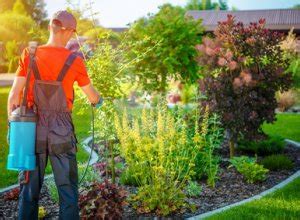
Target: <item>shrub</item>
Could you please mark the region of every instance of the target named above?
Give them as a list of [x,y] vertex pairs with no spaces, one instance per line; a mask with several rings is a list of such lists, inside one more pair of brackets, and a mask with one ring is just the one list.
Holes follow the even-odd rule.
[[220,115],[224,127],[229,131],[230,135],[229,143],[231,158],[234,153],[234,144],[241,134],[247,139],[260,139],[265,136],[260,128],[264,122],[272,123],[275,119],[275,113],[274,111],[277,106],[275,95],[276,91],[287,91],[291,86],[291,74],[285,71],[288,66],[288,61],[284,59],[282,50],[278,44],[285,38],[283,34],[265,29],[265,20],[261,20],[257,23],[252,23],[248,26],[244,26],[242,22],[236,22],[233,16],[229,15],[227,21],[220,22],[214,34],[215,39],[203,38],[203,44],[196,46],[199,52],[198,63],[203,66],[204,79],[200,81],[200,88],[205,97],[201,102],[204,106],[209,105],[211,110]]
[[268,169],[266,169],[261,165],[256,163],[256,159],[251,158],[244,156],[240,157],[234,157],[230,159],[231,164],[237,169],[237,171],[243,175],[248,183],[254,183],[260,181],[262,181],[266,179],[266,174],[268,173]]
[[18,187],[16,188],[15,188],[9,191],[4,194],[4,199],[5,201],[12,200],[18,200],[20,191],[20,188]]
[[123,206],[126,204],[125,200],[127,195],[126,191],[116,185],[111,183],[107,180],[103,181],[105,182],[99,183],[94,182],[90,185],[87,191],[81,192],[79,199],[80,215],[82,219],[122,219]]
[[167,215],[186,206],[184,190],[187,183],[195,173],[194,169],[195,165],[195,158],[198,152],[202,150],[205,142],[204,138],[207,133],[208,115],[199,127],[197,119],[195,122],[195,133],[188,135],[186,122],[179,118],[175,120],[172,114],[164,108],[158,108],[157,112],[153,109],[150,110],[144,109],[141,115],[137,115],[133,118],[132,123],[129,122],[127,113],[124,109],[121,123],[119,117],[115,115],[115,125],[120,145],[121,154],[124,158],[127,166],[128,172],[132,174],[138,184],[138,193],[132,197],[133,206],[141,213],[155,212],[159,215]]
[[277,95],[278,109],[282,112],[286,111],[287,110],[294,105],[295,105],[296,101],[296,95],[294,91],[292,90],[288,90],[290,91],[283,92],[281,93],[280,91]]
[[259,141],[251,141],[243,140],[239,141],[238,149],[244,152],[248,153],[252,153],[257,154],[262,156],[267,155],[282,153],[284,149],[285,145],[284,139],[278,136],[273,136],[265,140]]
[[190,197],[196,197],[200,195],[202,191],[202,189],[201,185],[200,185],[195,181],[189,181],[187,186],[186,187],[185,192],[186,190],[186,194]]
[[273,171],[282,170],[289,170],[293,168],[294,166],[293,162],[286,156],[284,155],[272,155],[265,157],[260,163],[266,168]]

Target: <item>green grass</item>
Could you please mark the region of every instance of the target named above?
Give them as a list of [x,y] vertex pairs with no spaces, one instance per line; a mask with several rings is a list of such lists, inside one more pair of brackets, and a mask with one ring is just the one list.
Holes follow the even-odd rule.
[[206,219],[212,220],[219,219],[223,219],[225,220],[230,219],[235,220],[260,219],[270,219],[274,220],[279,219],[300,219],[300,178],[298,178],[283,188],[259,200],[250,202],[246,204],[236,207],[230,209],[221,213],[212,216]]
[[8,151],[8,147],[6,139],[7,131],[7,109],[6,111],[7,101],[8,95],[10,88],[0,88],[0,171],[1,169],[0,176],[0,186],[1,188],[15,183],[17,178],[17,172],[12,171],[8,171],[6,168],[7,157]]
[[269,135],[272,136],[278,136],[300,142],[300,115],[298,114],[277,114],[276,118],[278,119],[273,123],[275,124],[264,124],[263,127],[263,131]]
[[[6,108],[8,95],[10,88],[6,87],[7,88],[0,88],[0,171],[1,169],[0,176],[0,188],[1,188],[17,183],[17,179],[18,173],[15,171],[10,171],[6,169],[6,165],[8,152],[8,146],[6,141],[7,129],[7,113]],[[73,113],[73,120],[75,125],[76,133],[79,142],[89,135],[88,133],[90,129],[90,113],[85,111],[83,115],[77,115],[77,111],[79,110],[79,106],[74,106]],[[88,160],[88,155],[79,144],[78,149],[77,158],[78,162],[84,163]],[[45,173],[51,173],[51,166],[48,160],[48,165]]]

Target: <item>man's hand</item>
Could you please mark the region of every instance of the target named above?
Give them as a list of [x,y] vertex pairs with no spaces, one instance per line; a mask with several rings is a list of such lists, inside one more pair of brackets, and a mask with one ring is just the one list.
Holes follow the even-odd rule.
[[20,105],[21,97],[22,92],[24,87],[25,87],[26,79],[25,77],[15,77],[12,88],[11,89],[8,98],[7,110],[8,116],[9,116],[14,109],[15,108]]
[[103,104],[104,100],[101,96],[98,102],[99,103],[93,104],[91,105],[96,108],[100,108]]
[[91,85],[93,84],[89,84],[86,86],[81,87],[81,88],[88,98],[91,103],[91,104],[96,105],[98,104],[101,98],[100,97],[99,92]]

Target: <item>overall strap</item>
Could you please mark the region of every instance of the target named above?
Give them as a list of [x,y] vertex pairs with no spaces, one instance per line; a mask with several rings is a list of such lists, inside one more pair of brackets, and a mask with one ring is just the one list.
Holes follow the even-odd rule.
[[59,82],[63,81],[64,78],[67,72],[76,58],[78,56],[74,53],[71,53],[68,57],[58,76],[57,79],[57,81],[61,81]]

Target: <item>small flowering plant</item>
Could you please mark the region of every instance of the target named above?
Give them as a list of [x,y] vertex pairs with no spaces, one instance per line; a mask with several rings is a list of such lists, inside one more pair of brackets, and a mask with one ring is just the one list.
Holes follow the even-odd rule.
[[115,115],[115,126],[120,144],[120,148],[121,154],[124,158],[128,168],[138,184],[138,192],[132,197],[132,201],[138,212],[142,213],[155,212],[159,215],[167,215],[186,206],[184,190],[188,182],[195,173],[195,159],[197,155],[203,148],[205,144],[205,138],[208,128],[208,109],[205,113],[204,119],[200,125],[195,120],[195,130],[192,135],[188,135],[186,123],[182,120],[176,118],[164,107],[158,110],[150,109],[143,109],[143,113],[137,115],[130,121],[125,110],[121,121],[118,115]]
[[198,62],[203,68],[204,79],[200,81],[200,88],[206,99],[201,103],[204,105],[209,105],[212,111],[218,113],[221,117],[222,124],[229,132],[230,136],[231,156],[233,156],[234,142],[241,135],[248,139],[260,139],[265,137],[260,127],[265,122],[273,122],[275,119],[275,109],[277,105],[275,94],[278,90],[284,91],[290,88],[291,84],[291,74],[285,70],[289,67],[279,43],[284,39],[284,35],[280,33],[271,31],[265,28],[265,20],[261,19],[256,23],[252,23],[247,26],[240,22],[236,22],[234,16],[228,15],[228,19],[224,22],[220,22],[214,34],[215,39],[204,38],[202,44],[195,46],[199,52]]

